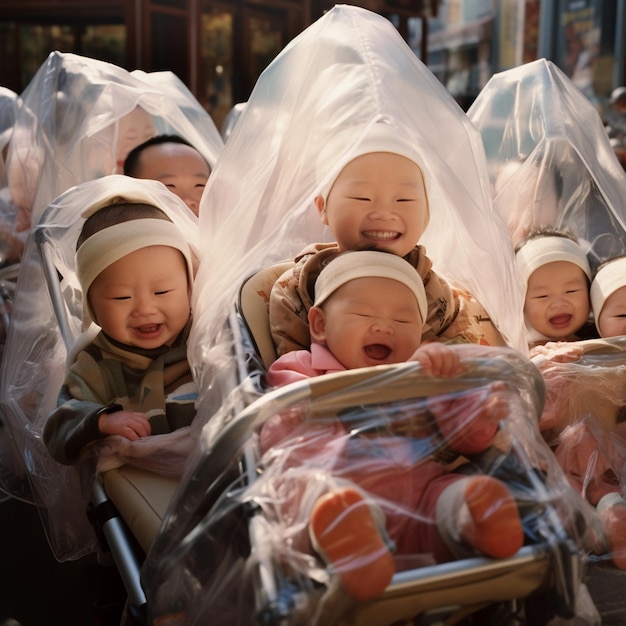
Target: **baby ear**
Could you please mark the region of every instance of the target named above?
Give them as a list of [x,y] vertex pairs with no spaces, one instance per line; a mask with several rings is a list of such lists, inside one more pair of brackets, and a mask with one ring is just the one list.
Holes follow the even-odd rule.
[[323,224],[327,225],[328,223],[326,209],[326,204],[324,199],[320,194],[314,198],[314,202],[321,220]]
[[314,306],[309,309],[308,317],[311,339],[317,343],[323,343],[325,340],[325,318],[323,309],[317,306]]

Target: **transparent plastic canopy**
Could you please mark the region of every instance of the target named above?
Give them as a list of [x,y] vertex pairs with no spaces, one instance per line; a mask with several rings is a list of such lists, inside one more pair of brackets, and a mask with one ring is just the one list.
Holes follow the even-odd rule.
[[308,244],[333,240],[319,218],[313,200],[326,181],[334,177],[350,153],[355,151],[371,125],[385,120],[420,156],[429,195],[430,222],[422,240],[435,271],[477,297],[511,346],[524,350],[521,289],[513,269],[513,253],[503,224],[492,207],[486,161],[480,136],[452,97],[414,53],[387,19],[359,7],[337,5],[285,47],[261,74],[224,147],[203,198],[200,225],[209,255],[196,291],[197,341],[193,342],[191,357],[197,364],[211,359],[205,352],[220,341],[205,341],[219,333],[241,281],[250,273],[279,260],[292,259]]
[[514,243],[519,243],[530,227],[544,224],[571,229],[587,247],[592,270],[602,261],[626,252],[626,175],[615,155],[597,109],[559,68],[550,61],[541,59],[494,75],[481,91],[467,113],[480,132],[485,146],[495,206],[506,222]]
[[26,243],[0,377],[0,404],[4,421],[9,431],[14,458],[2,458],[1,487],[10,494],[37,505],[52,550],[59,560],[73,559],[95,551],[95,536],[86,516],[90,485],[98,470],[126,463],[134,464],[166,475],[179,475],[193,446],[190,430],[155,436],[124,444],[123,438],[110,437],[93,446],[76,466],[64,466],[52,459],[42,439],[43,428],[47,417],[55,407],[71,357],[91,340],[100,328],[93,324],[85,328],[83,322],[83,297],[75,270],[76,242],[84,220],[83,211],[111,194],[113,188],[122,196],[140,187],[162,209],[181,230],[199,262],[201,254],[196,217],[183,202],[160,182],[135,179],[120,175],[111,175],[83,183],[70,189],[49,204]]
[[112,64],[69,53],[52,52],[21,95],[22,102],[10,145],[7,166],[11,193],[14,201],[23,211],[17,228],[25,230],[36,223],[47,204],[74,185],[106,175],[122,173],[123,161],[130,150],[155,134],[174,133],[181,135],[199,150],[213,167],[224,144],[212,119],[176,76],[167,72],[151,75],[143,72],[134,74]]
[[[543,509],[551,520],[548,536],[571,536],[582,544],[590,513],[584,501],[572,491],[535,427],[542,402],[542,379],[525,356],[522,289],[514,269],[513,248],[504,223],[492,205],[489,175],[481,136],[439,81],[416,57],[389,21],[360,7],[337,5],[290,43],[264,70],[229,136],[203,196],[199,222],[204,253],[194,292],[194,322],[188,352],[200,387],[199,418],[205,423],[194,462],[189,465],[143,568],[143,580],[153,618],[176,624],[216,623],[247,624],[254,619],[256,591],[284,566],[290,573],[285,586],[302,593],[317,592],[329,581],[322,565],[303,550],[285,524],[273,490],[286,474],[300,441],[288,441],[265,454],[256,447],[263,425],[289,411],[323,431],[346,419],[336,441],[312,439],[310,443],[321,455],[301,470],[313,474],[339,450],[352,449],[356,464],[349,471],[366,475],[376,453],[364,438],[350,436],[364,421],[388,435],[388,421],[423,412],[426,396],[450,392],[444,381],[427,380],[421,388],[407,374],[414,365],[399,365],[350,384],[322,377],[265,393],[255,383],[264,372],[248,373],[258,356],[245,352],[252,346],[232,316],[244,281],[255,272],[294,257],[309,243],[333,241],[315,210],[313,199],[357,147],[371,125],[383,121],[412,143],[422,162],[430,200],[430,222],[422,240],[436,272],[475,295],[512,347],[457,346],[458,350],[479,350],[495,367],[468,379],[458,397],[485,392],[506,371],[503,392],[509,409],[501,424],[505,455],[532,486],[523,498],[564,506],[554,519],[552,504]],[[439,454],[435,441],[409,437],[402,441],[426,463]],[[397,386],[419,395],[390,408],[388,392]],[[434,561],[432,556],[409,551],[405,566]],[[270,287],[255,287],[258,298],[267,303]],[[304,517],[290,518],[301,531],[307,512]],[[280,585],[269,596],[281,604]]]

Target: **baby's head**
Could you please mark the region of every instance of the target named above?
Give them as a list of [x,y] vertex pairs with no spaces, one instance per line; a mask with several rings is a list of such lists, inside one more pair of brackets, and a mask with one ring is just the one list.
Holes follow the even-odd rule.
[[547,338],[555,340],[566,339],[581,329],[588,320],[590,310],[589,287],[591,272],[585,252],[572,233],[545,227],[531,232],[525,241],[516,250],[516,262],[520,275],[526,286],[524,313],[527,326]]
[[[390,251],[399,256],[406,256],[422,237],[429,220],[429,202],[425,177],[418,153],[397,128],[385,123],[378,122],[371,125],[366,131],[357,146],[346,150],[346,142],[337,141],[327,145],[318,160],[318,171],[321,178],[321,185],[315,203],[323,223],[328,225],[341,251],[373,248]],[[338,173],[334,178],[321,173],[330,161]],[[337,163],[332,159],[337,152],[342,155]]]
[[124,163],[124,174],[135,178],[156,180],[161,182],[173,193],[180,197],[197,217],[201,198],[211,171],[209,165],[203,156],[185,139],[177,135],[158,135],[147,140],[130,151]]
[[596,327],[601,337],[612,337],[626,334],[626,256],[620,256],[605,262],[598,269],[591,284],[590,295],[593,313]]
[[371,251],[347,251],[332,259],[321,271],[316,281],[314,306],[309,310],[309,324],[312,341],[326,346],[339,362],[348,369],[387,363],[396,363],[406,361],[420,345],[423,323],[427,315],[427,300],[421,277],[412,265],[400,257],[391,253]]
[[180,231],[161,209],[141,201],[139,193],[132,198],[110,197],[84,212],[86,219],[77,242],[76,271],[82,290],[86,315],[99,325],[107,336],[123,344],[146,349],[150,349],[173,344],[189,320],[191,291],[194,273],[192,252]]

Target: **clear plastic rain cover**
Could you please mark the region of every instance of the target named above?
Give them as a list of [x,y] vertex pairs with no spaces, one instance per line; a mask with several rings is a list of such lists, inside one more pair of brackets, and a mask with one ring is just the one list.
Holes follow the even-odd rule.
[[[213,167],[223,146],[223,142],[213,120],[172,72],[129,72],[112,64],[68,53],[52,52],[19,98],[8,146],[6,199],[11,208],[11,223],[9,229],[22,242],[26,240],[32,226],[37,224],[47,206],[63,193],[75,185],[120,171],[125,156],[134,147],[154,135],[165,133],[177,134],[187,139]],[[2,403],[14,401],[19,394],[28,394],[23,377],[27,370],[17,371],[31,361],[26,347],[38,341],[40,307],[47,301],[46,286],[41,280],[41,263],[36,249],[31,246],[24,253],[23,263],[19,270],[19,295],[12,305],[17,311],[9,322],[11,337],[5,341],[12,346],[2,362]],[[23,438],[38,437],[42,416],[33,415],[34,406],[24,406],[16,417],[9,409],[6,418],[8,422],[0,432],[3,462],[0,467],[0,487],[14,496],[33,501],[23,461],[28,461],[28,452],[23,447]]]
[[481,91],[467,113],[482,135],[486,153],[495,206],[506,222],[514,243],[519,243],[531,227],[545,225],[568,228],[573,231],[587,248],[592,272],[602,261],[626,253],[626,175],[615,155],[598,111],[563,72],[549,60],[538,60],[494,75]]
[[[423,490],[402,487],[404,479],[424,483],[429,471],[455,481],[455,442],[484,410],[493,417],[487,397],[503,410],[492,440],[462,471],[490,474],[511,488],[523,519],[525,542],[571,538],[582,546],[589,531],[590,508],[569,486],[536,428],[544,394],[541,377],[525,356],[521,287],[515,276],[511,241],[491,202],[489,179],[481,137],[445,89],[413,53],[390,22],[367,10],[339,4],[292,41],[262,73],[222,152],[204,194],[199,218],[204,255],[194,290],[194,322],[188,352],[200,385],[199,418],[205,422],[195,459],[185,475],[144,565],[143,580],[153,623],[184,624],[251,624],[256,612],[287,603],[309,625],[316,605],[345,610],[318,598],[333,589],[331,572],[311,547],[307,524],[316,498],[333,486],[357,482],[380,520],[391,520],[386,529],[396,572],[454,558],[443,546],[439,552],[416,539],[421,532],[438,534],[433,507],[408,501]],[[421,378],[413,363],[324,376],[263,393],[257,383],[263,372],[251,366],[258,360],[233,313],[243,282],[253,273],[296,256],[308,243],[333,241],[312,203],[320,188],[333,177],[371,125],[382,122],[392,125],[419,151],[430,198],[430,222],[422,240],[438,274],[474,293],[512,347],[457,346],[467,367],[457,386],[450,380]],[[263,447],[265,425],[286,422],[280,444]],[[456,424],[444,438],[435,421],[421,418],[435,414]],[[270,286],[255,288],[264,313]],[[326,625],[339,616],[317,617]],[[456,548],[455,555],[476,553]],[[422,529],[405,535],[401,529]],[[453,407],[465,407],[462,416]]]
[[14,128],[7,159],[8,184],[13,200],[21,211],[16,227],[18,231],[26,230],[36,223],[47,205],[65,191],[74,185],[109,174],[122,173],[124,159],[132,148],[155,135],[169,133],[179,134],[196,147],[213,167],[224,144],[212,119],[177,77],[169,72],[130,72],[111,64],[69,53],[52,52],[21,95],[21,104]]

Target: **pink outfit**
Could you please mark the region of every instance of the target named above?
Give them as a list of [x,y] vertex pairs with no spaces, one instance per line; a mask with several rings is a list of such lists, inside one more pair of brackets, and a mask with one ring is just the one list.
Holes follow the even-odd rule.
[[[285,445],[289,451],[285,467],[309,467],[317,472],[324,471],[336,478],[351,481],[375,497],[385,514],[387,532],[396,545],[397,555],[431,554],[439,563],[454,558],[438,532],[436,521],[436,507],[442,493],[450,484],[467,477],[449,471],[423,448],[416,453],[416,437],[393,436],[390,432],[351,436],[339,419],[306,422],[301,411],[276,414],[266,422],[260,434],[260,444],[263,452]],[[419,431],[425,437],[432,437],[437,430],[444,436],[456,430],[469,431],[470,438],[451,447],[459,454],[482,451],[492,443],[498,424],[480,424],[475,429],[473,420],[459,428],[459,421],[449,417],[449,409],[462,410],[461,417],[472,416],[475,403],[462,398],[430,403],[428,408],[436,415],[434,420],[425,417]],[[268,369],[268,384],[276,387],[319,375],[346,370],[324,346],[312,344],[310,352],[306,350],[292,351],[280,357]],[[458,434],[447,444],[455,444]]]

